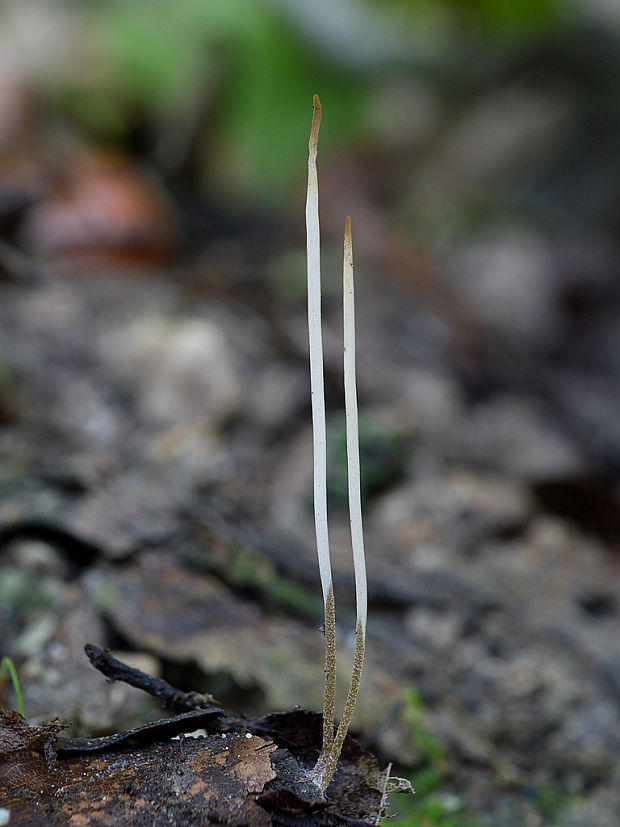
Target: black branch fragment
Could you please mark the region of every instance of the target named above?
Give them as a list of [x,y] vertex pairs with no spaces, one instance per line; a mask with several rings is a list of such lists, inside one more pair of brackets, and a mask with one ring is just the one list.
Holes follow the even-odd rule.
[[203,694],[193,691],[185,692],[172,686],[165,680],[151,676],[135,668],[130,667],[100,648],[92,644],[86,644],[84,650],[92,666],[112,681],[120,681],[142,690],[155,697],[160,701],[162,707],[179,712],[198,710],[221,710],[220,706],[214,698],[208,693]]

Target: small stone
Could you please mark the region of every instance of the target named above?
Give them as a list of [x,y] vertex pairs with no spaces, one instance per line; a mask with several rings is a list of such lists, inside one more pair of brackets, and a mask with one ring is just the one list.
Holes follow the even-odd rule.
[[57,553],[51,546],[44,542],[33,540],[25,540],[23,541],[17,541],[11,544],[11,550],[16,563],[22,570],[36,574],[43,575],[56,574],[62,574],[62,564]]
[[20,658],[32,658],[38,655],[51,638],[57,628],[52,615],[46,614],[31,622],[18,637],[15,641],[14,646],[14,651]]
[[405,624],[408,632],[414,639],[429,645],[434,650],[445,651],[455,645],[460,634],[461,622],[455,614],[447,614],[416,607],[407,614]]
[[473,408],[467,417],[463,417],[448,436],[446,442],[449,455],[462,462],[496,469],[502,473],[523,480],[547,479],[577,473],[583,470],[584,462],[579,450],[546,415],[544,411],[531,400],[524,397],[505,395],[480,404]]
[[111,367],[128,386],[134,395],[139,412],[146,421],[161,426],[176,425],[182,423],[202,423],[213,428],[223,423],[238,411],[242,403],[242,384],[232,349],[220,327],[213,322],[196,318],[172,319],[157,316],[149,317],[145,316],[105,335],[101,344],[104,355]]

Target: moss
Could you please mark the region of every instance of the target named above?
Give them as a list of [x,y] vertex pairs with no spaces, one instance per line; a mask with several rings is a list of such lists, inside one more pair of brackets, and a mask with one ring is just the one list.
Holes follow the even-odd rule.
[[558,824],[562,823],[559,819],[570,798],[563,789],[548,784],[535,789],[533,793],[533,800],[535,805],[541,816],[545,819],[545,823],[552,824]]
[[3,570],[0,580],[0,605],[12,612],[19,613],[35,610],[39,612],[54,606],[55,602],[55,597],[53,585],[49,580],[19,569],[15,567],[8,567]]
[[451,794],[434,793],[430,795],[421,795],[417,795],[408,797],[400,795],[394,800],[393,811],[380,823],[385,827],[482,827],[481,821],[474,815],[465,811],[459,799]]
[[410,730],[411,736],[417,745],[424,753],[431,771],[440,777],[445,763],[444,751],[442,744],[431,732],[426,722],[427,714],[416,688],[410,685],[404,692],[405,711],[404,716]]
[[257,597],[263,605],[306,616],[315,621],[323,618],[323,603],[320,597],[313,592],[279,574],[273,565],[258,553],[249,547],[232,545],[195,550],[192,556],[192,562],[203,570],[214,573],[230,587],[242,590]]
[[440,741],[432,732],[427,721],[427,713],[415,687],[408,687],[404,693],[404,716],[410,729],[411,737],[424,755],[423,762],[418,770],[410,774],[409,778],[415,791],[414,795],[408,797],[400,795],[393,799],[392,807],[394,811],[381,823],[393,827],[478,827],[480,823],[474,815],[465,811],[464,804],[458,796],[445,789],[446,763],[444,748]]

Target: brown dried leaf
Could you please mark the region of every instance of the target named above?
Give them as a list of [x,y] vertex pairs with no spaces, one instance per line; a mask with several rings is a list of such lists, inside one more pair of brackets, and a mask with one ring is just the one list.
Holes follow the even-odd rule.
[[177,227],[176,217],[168,200],[157,185],[120,156],[91,151],[72,159],[69,167],[64,170],[49,195],[29,211],[23,233],[30,249],[45,257],[104,263],[129,264],[153,262],[166,257],[176,245]]
[[25,718],[18,711],[4,712],[0,709],[0,756],[5,756],[9,754],[23,750],[43,751],[47,745],[54,746],[56,742],[56,737],[62,730],[67,729],[68,725],[57,719],[53,720],[46,724],[34,727],[28,725]]
[[202,738],[166,741],[147,745],[137,749],[123,749],[101,754],[58,759],[53,767],[49,767],[43,755],[25,747],[16,752],[0,756],[0,801],[11,813],[11,825],[85,825],[95,822],[101,825],[150,825],[189,824],[247,825],[251,827],[266,827],[271,824],[271,817],[254,799],[276,775],[269,759],[275,745],[256,736],[236,735],[211,735]]

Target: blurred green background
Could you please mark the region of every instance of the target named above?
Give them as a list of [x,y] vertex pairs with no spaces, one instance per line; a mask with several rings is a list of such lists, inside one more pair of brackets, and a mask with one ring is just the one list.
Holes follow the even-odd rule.
[[[25,130],[50,159],[50,148],[68,141],[121,149],[134,155],[171,185],[182,181],[227,207],[289,214],[303,180],[311,97],[319,92],[326,112],[322,134],[321,159],[361,162],[354,175],[364,176],[366,190],[414,237],[434,241],[508,215],[556,226],[609,219],[617,200],[617,146],[620,124],[616,91],[620,73],[620,14],[615,3],[556,0],[523,3],[516,0],[337,0],[230,0],[72,1],[29,0],[0,7],[0,66],[3,70],[0,147],[0,175],[15,172],[14,136]],[[14,99],[16,86],[31,119],[20,125]],[[355,190],[349,177],[340,189]]]
[[[405,173],[444,131],[446,122],[455,124],[472,99],[483,100],[493,91],[511,89],[519,105],[526,91],[543,97],[522,113],[527,125],[537,127],[525,152],[535,157],[555,127],[565,133],[553,152],[569,152],[567,130],[576,133],[587,112],[574,110],[578,102],[591,109],[597,100],[584,96],[585,87],[600,99],[599,117],[610,117],[613,103],[604,93],[618,74],[617,50],[609,48],[618,31],[618,13],[613,3],[552,0],[523,3],[516,0],[421,0],[310,2],[306,0],[193,0],[28,2],[3,5],[1,42],[5,75],[25,83],[66,128],[70,123],[84,139],[140,150],[167,175],[188,168],[197,182],[228,199],[241,198],[284,211],[293,186],[302,176],[306,150],[299,137],[307,131],[309,100],[318,91],[328,112],[323,129],[323,154],[366,146],[396,164],[406,162]],[[481,125],[480,142],[501,153],[502,136],[488,136]],[[546,119],[535,106],[549,106]],[[447,170],[458,178],[462,170]]]

